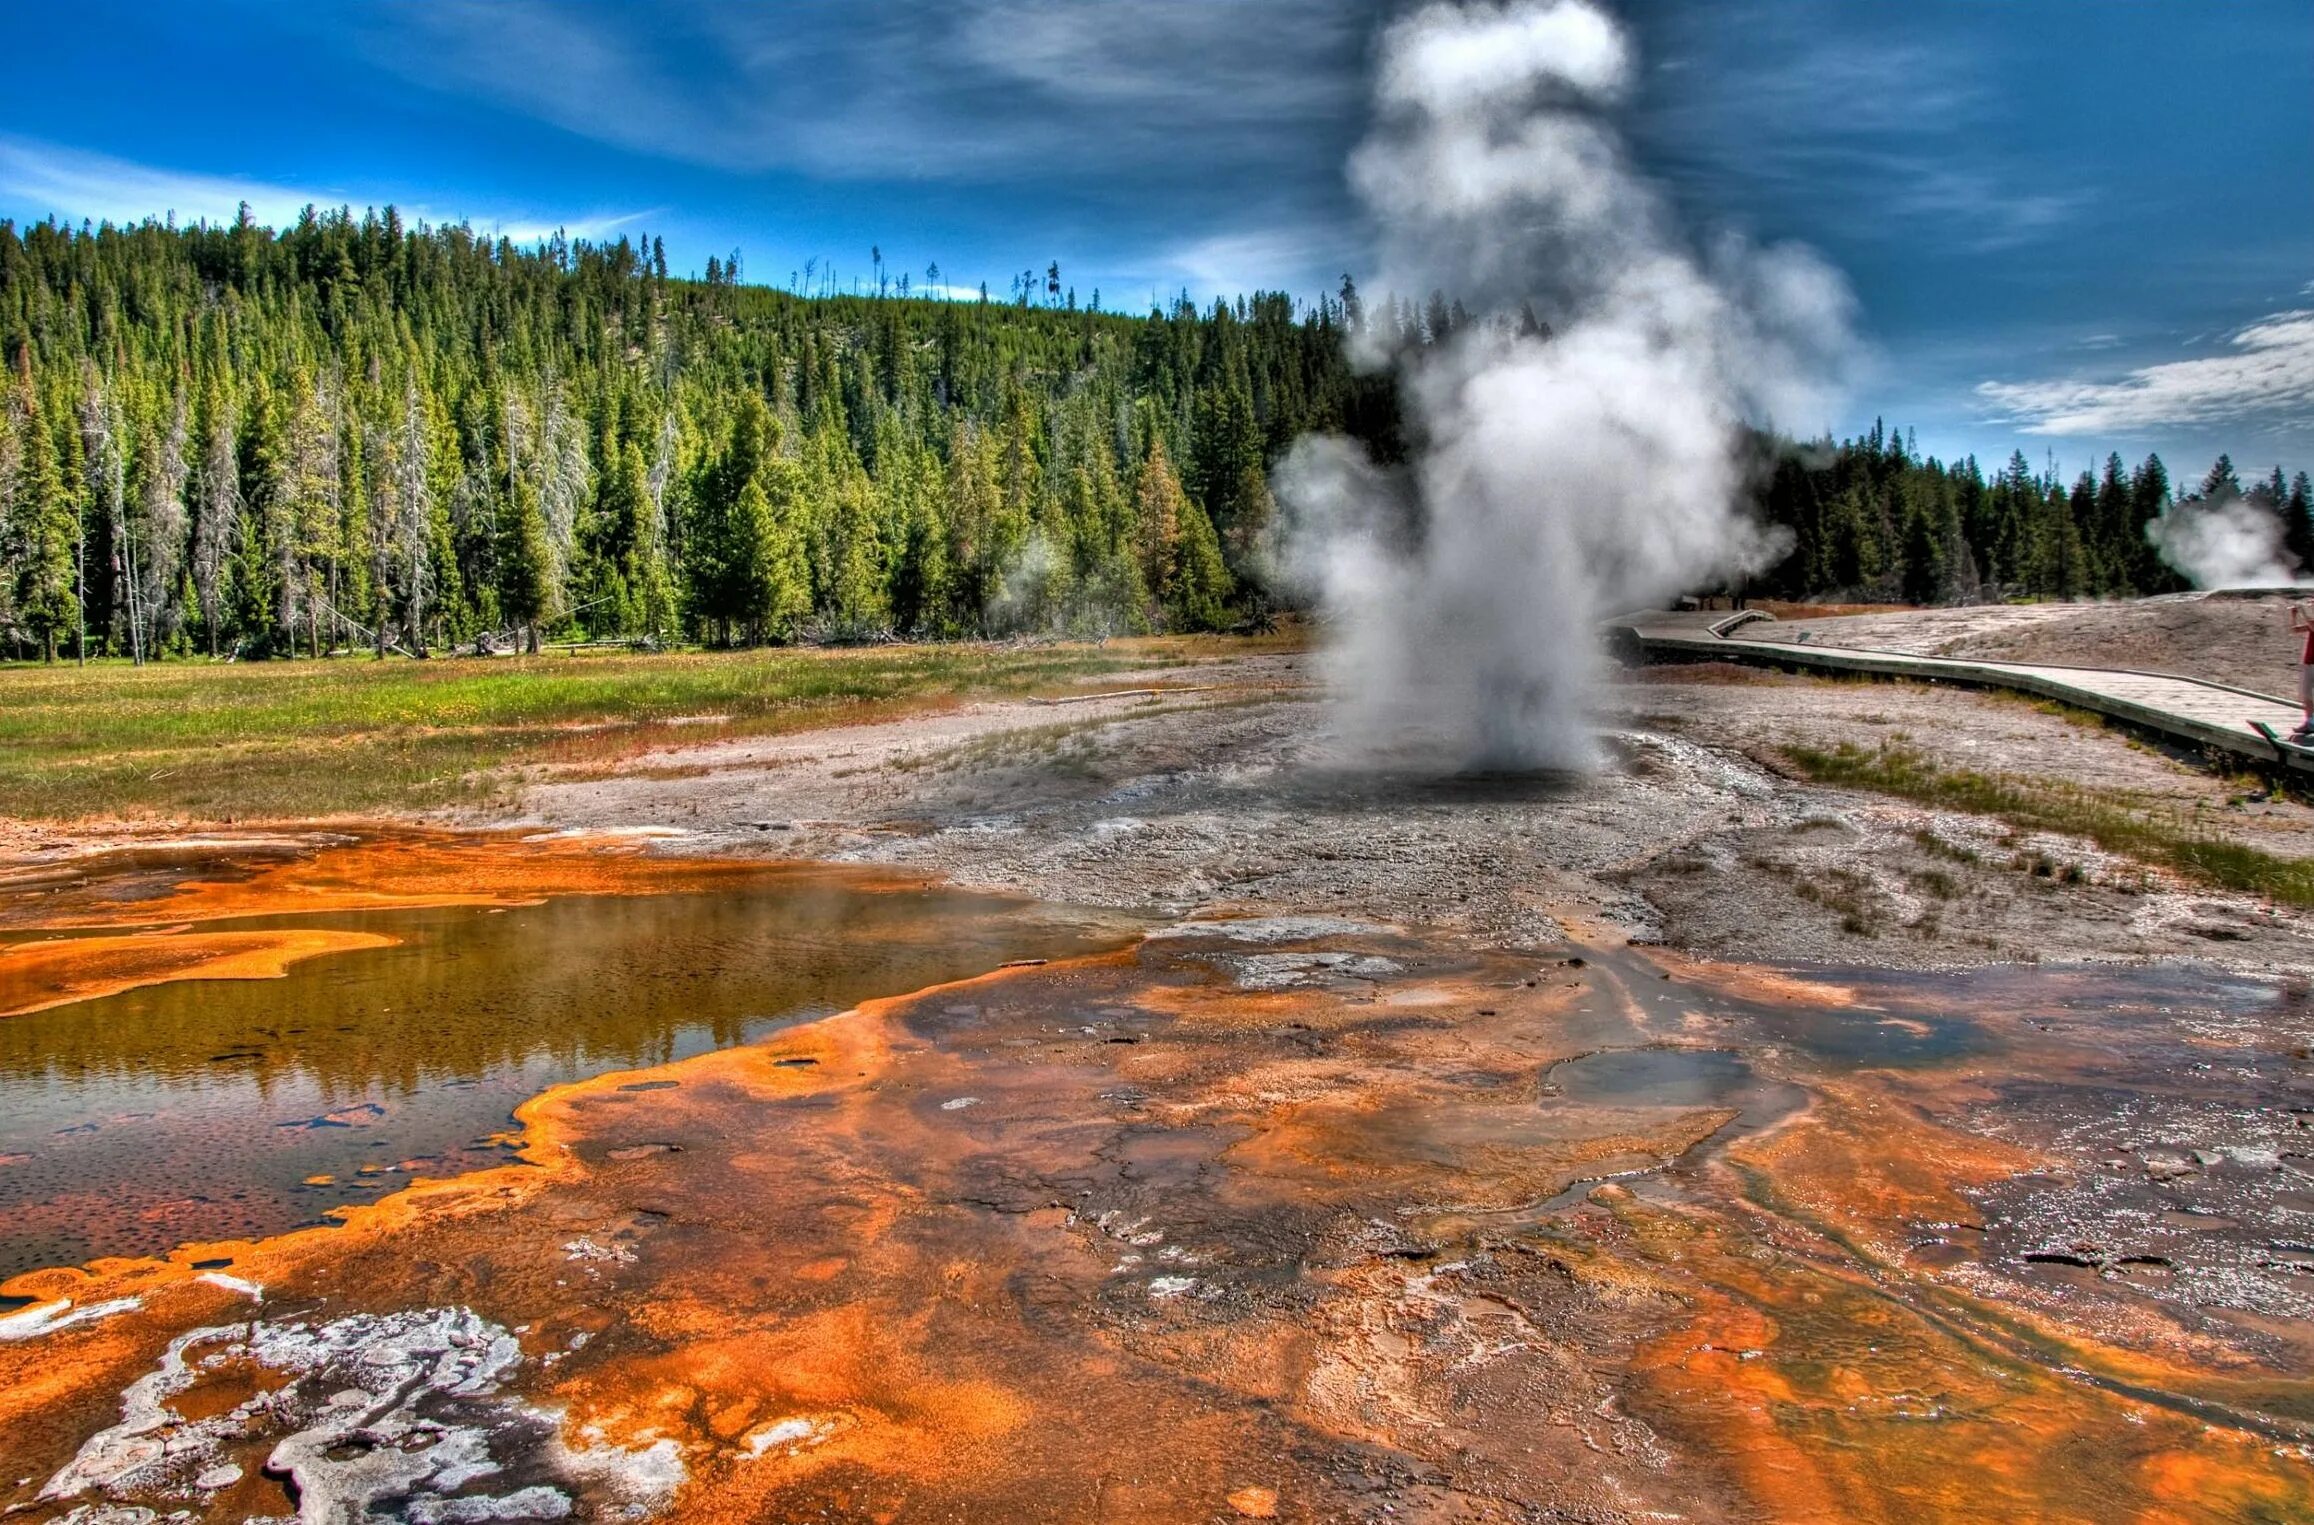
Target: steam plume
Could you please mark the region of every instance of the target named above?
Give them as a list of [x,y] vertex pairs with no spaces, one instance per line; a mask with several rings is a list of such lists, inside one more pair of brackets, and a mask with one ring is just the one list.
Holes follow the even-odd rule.
[[2299,582],[2294,556],[2287,550],[2282,520],[2274,513],[2238,496],[2211,503],[2185,503],[2146,523],[2143,532],[2165,562],[2199,589],[2264,588],[2287,586]]
[[1419,455],[1405,471],[1380,470],[1344,439],[1304,439],[1281,465],[1290,568],[1316,596],[1329,628],[1327,662],[1342,732],[1353,743],[1395,750],[1415,736],[1454,765],[1581,768],[1595,759],[1588,719],[1598,618],[1770,560],[1780,548],[1737,514],[1743,417],[1804,415],[1818,404],[1811,379],[1833,372],[1848,349],[1851,300],[1842,278],[1805,250],[1721,240],[1704,252],[1689,246],[1609,118],[1631,86],[1636,61],[1624,30],[1591,0],[1514,0],[1514,4],[1432,4],[1392,24],[1380,38],[1373,124],[1350,164],[1352,183],[1380,229],[1386,286],[1399,292],[1448,291],[1478,316],[1444,343],[1394,358],[1386,324],[1365,330],[1362,360],[1400,366]]

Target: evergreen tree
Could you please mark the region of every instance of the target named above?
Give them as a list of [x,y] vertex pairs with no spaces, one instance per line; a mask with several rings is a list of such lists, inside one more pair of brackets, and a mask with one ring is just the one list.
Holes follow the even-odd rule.
[[949,538],[950,598],[949,624],[961,631],[979,633],[996,593],[1003,567],[1017,548],[1000,540],[1001,503],[995,444],[982,430],[961,421],[951,431],[943,497],[945,522]]
[[1936,512],[1936,498],[1907,478],[1900,486],[1901,513],[1900,520],[1901,545],[1899,579],[1902,599],[1913,604],[1932,604],[1942,601],[1949,585],[1948,550],[1951,539]]
[[2222,504],[2243,497],[2243,490],[2229,455],[2221,453],[2205,476],[2195,496],[2200,501],[2214,505]]
[[600,478],[599,495],[590,522],[588,557],[592,570],[589,586],[590,607],[601,611],[592,622],[630,632],[641,629],[642,620],[636,586],[645,561],[653,555],[652,506],[647,473],[639,448],[630,442],[621,447],[605,447],[613,462]]
[[1166,613],[1171,628],[1181,631],[1215,631],[1227,627],[1229,602],[1234,590],[1217,534],[1203,510],[1191,501],[1180,505],[1180,532],[1167,579]]
[[931,638],[952,637],[961,631],[953,617],[950,530],[943,515],[948,492],[937,462],[921,452],[912,452],[915,461],[905,475],[907,489],[894,517],[896,537],[891,547],[890,603],[893,626],[901,634]]
[[523,650],[535,655],[541,650],[540,623],[551,610],[552,547],[546,522],[535,488],[527,478],[517,480],[509,510],[502,519],[502,541],[497,554],[497,583],[498,607],[511,628],[521,634]]
[[55,662],[60,638],[77,627],[79,616],[75,561],[80,512],[61,481],[54,441],[44,421],[36,395],[29,398],[20,422],[19,477],[13,514],[17,544],[14,602],[16,616],[40,647],[45,662]]
[[2292,479],[2283,503],[2286,548],[2295,559],[2301,574],[2314,570],[2314,492],[2310,492],[2308,473],[2301,471]]
[[1187,502],[1172,467],[1161,434],[1151,433],[1135,493],[1133,547],[1146,593],[1170,614]]
[[796,621],[809,610],[808,580],[800,541],[792,526],[784,522],[760,480],[751,477],[743,484],[733,508],[730,547],[730,617],[754,641],[784,639]]
[[2131,475],[2131,516],[2137,527],[2134,586],[2139,594],[2182,591],[2184,580],[2160,559],[2152,534],[2154,525],[2171,511],[2171,488],[2166,468],[2157,454],[2152,454]]
[[886,599],[882,505],[874,481],[855,463],[846,463],[834,490],[834,511],[829,520],[829,547],[824,608],[833,629],[847,639],[859,639],[888,630],[890,612]]
[[2100,571],[2099,591],[2113,595],[2126,595],[2134,590],[2139,549],[2144,543],[2140,527],[2132,522],[2130,492],[2123,461],[2117,452],[2109,455],[2097,485],[2094,514],[2094,559]]
[[1257,546],[1267,526],[1268,501],[1266,490],[1249,502],[1248,488],[1263,481],[1262,447],[1250,395],[1242,376],[1232,375],[1220,386],[1199,391],[1195,419],[1196,446],[1189,490],[1232,553],[1233,567],[1242,572],[1245,564],[1234,553]]
[[[1126,316],[1073,305],[1051,267],[1015,279],[1016,306],[916,300],[896,283],[865,299],[746,286],[737,256],[713,261],[708,283],[671,278],[657,241],[551,239],[530,250],[456,226],[417,228],[389,209],[375,215],[313,209],[289,227],[0,224],[0,324],[10,373],[0,426],[0,650],[111,652],[312,656],[347,644],[414,654],[508,629],[664,639],[679,625],[715,641],[885,632],[935,637],[1013,628],[1092,630],[1232,624],[1262,609],[1278,525],[1266,469],[1299,436],[1340,432],[1387,468],[1410,454],[1397,379],[1350,365],[1348,336],[1386,354],[1459,341],[1477,324],[1455,301],[1342,291],[1305,308],[1278,292]],[[1791,555],[1759,576],[1762,592],[1941,599],[2176,588],[2143,534],[2171,495],[2157,461],[2057,493],[2019,457],[1989,481],[1973,458],[1940,466],[1883,421],[1857,441],[1752,440],[1760,517],[1791,532]],[[2241,494],[2280,516],[2294,555],[2314,564],[2314,526],[2297,485],[2268,472],[2245,493],[2229,459],[2202,482],[2204,502]],[[1539,316],[1499,324],[1502,342],[1554,343]]]

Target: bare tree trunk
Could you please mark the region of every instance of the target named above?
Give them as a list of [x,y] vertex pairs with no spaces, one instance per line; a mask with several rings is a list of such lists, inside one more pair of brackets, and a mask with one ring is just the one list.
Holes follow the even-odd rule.
[[374,616],[377,625],[374,632],[376,660],[383,661],[386,655],[390,603],[389,562],[389,544],[385,530],[381,527],[373,532],[373,577],[376,589]]
[[425,475],[426,432],[415,378],[406,383],[404,420],[397,454],[396,507],[397,530],[408,565],[406,596],[408,604],[408,630],[415,657],[427,656],[424,629],[427,537],[430,497]]

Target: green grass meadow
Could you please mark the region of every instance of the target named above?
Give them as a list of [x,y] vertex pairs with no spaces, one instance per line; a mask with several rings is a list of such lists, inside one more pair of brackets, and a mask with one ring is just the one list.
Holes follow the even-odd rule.
[[1216,654],[1233,643],[1189,639],[1015,646],[951,645],[642,654],[608,652],[526,658],[349,659],[243,664],[0,665],[0,815],[54,822],[148,816],[220,821],[411,811],[486,802],[506,786],[498,770],[518,762],[612,765],[657,745],[796,729],[962,698],[1020,695]]

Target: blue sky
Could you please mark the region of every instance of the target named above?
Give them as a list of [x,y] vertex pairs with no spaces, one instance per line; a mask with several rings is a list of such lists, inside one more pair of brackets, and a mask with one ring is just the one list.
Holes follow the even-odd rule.
[[[811,259],[866,279],[871,245],[918,281],[935,261],[947,285],[1005,292],[1011,274],[1058,260],[1080,296],[1134,309],[1184,288],[1202,297],[1262,287],[1312,295],[1370,262],[1341,166],[1363,127],[1368,49],[1387,0],[913,0],[612,4],[602,0],[82,1],[13,15],[8,91],[0,94],[0,217],[228,216],[241,198],[275,221],[307,201],[384,205],[513,233],[662,234],[679,270],[739,247],[748,280],[785,284]],[[1939,454],[2054,456],[2063,468],[2159,448],[2177,474],[2197,476],[2219,448],[2245,466],[2314,469],[2314,11],[2308,0],[1921,0],[1902,7],[1823,0],[1622,0],[1649,64],[1629,129],[1702,238],[1717,227],[1813,243],[1854,282],[1871,353],[1844,412],[1784,426],[1851,432],[1883,413]]]

